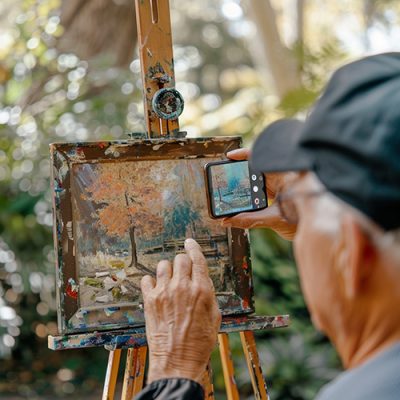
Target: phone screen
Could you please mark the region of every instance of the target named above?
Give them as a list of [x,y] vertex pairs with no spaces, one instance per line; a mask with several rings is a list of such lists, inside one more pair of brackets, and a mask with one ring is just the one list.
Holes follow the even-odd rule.
[[249,171],[248,161],[233,162],[213,163],[208,165],[209,194],[211,205],[212,214],[216,217],[220,217],[258,209],[265,208],[267,204],[266,197],[264,191],[264,179],[262,174],[253,173]]

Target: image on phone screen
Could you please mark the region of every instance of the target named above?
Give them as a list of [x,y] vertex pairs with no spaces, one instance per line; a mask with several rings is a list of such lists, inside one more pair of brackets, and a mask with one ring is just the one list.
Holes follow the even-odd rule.
[[246,211],[249,211],[266,207],[266,197],[264,191],[264,180],[262,174],[251,174],[249,170],[249,166],[247,161],[240,161],[236,162],[230,162],[210,164],[208,167],[209,191],[212,214],[216,217],[220,217],[234,214]]

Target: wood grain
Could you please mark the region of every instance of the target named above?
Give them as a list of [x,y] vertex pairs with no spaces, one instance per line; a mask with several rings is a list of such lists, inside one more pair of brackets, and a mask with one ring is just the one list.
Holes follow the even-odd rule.
[[220,354],[223,371],[225,386],[228,400],[239,400],[239,394],[234,375],[234,366],[230,347],[228,334],[224,333],[218,335],[218,338]]
[[138,43],[142,73],[144,105],[144,112],[147,125],[147,132],[149,137],[152,138],[163,136],[175,136],[179,131],[179,124],[178,119],[169,121],[160,119],[155,113],[152,108],[152,100],[155,92],[162,88],[171,88],[175,86],[174,62],[173,58],[172,41],[169,0],[135,0],[138,35]]
[[255,397],[256,400],[269,400],[269,397],[265,380],[262,371],[258,354],[255,341],[254,334],[252,331],[241,331],[240,334],[241,341],[251,380]]
[[119,348],[118,350],[110,351],[109,356],[105,381],[103,393],[102,400],[113,400],[114,398],[115,391],[117,380],[121,354],[121,350]]

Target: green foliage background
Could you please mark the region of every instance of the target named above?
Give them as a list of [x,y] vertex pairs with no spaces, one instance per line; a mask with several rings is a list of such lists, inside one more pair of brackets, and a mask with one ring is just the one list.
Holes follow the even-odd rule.
[[[47,349],[47,335],[56,333],[54,265],[51,225],[51,198],[49,188],[50,169],[48,147],[51,142],[126,138],[127,132],[144,130],[140,78],[137,58],[126,68],[116,68],[111,57],[104,55],[88,62],[70,54],[60,54],[56,49],[57,38],[62,34],[57,8],[58,0],[22,0],[22,8],[10,30],[13,44],[0,60],[0,373],[0,398],[55,398],[73,395],[77,399],[99,398],[107,361],[107,352],[102,348],[79,351],[53,352]],[[225,21],[214,2],[207,2],[203,6],[210,14],[182,7],[174,10],[176,20],[180,23],[179,32],[190,30],[191,35],[178,35],[174,37],[178,88],[185,96],[187,103],[186,114],[182,120],[189,133],[208,135],[240,134],[249,145],[255,134],[268,122],[278,117],[304,113],[316,98],[333,68],[344,61],[346,54],[333,34],[325,37],[322,45],[316,48],[294,45],[290,51],[300,59],[303,87],[278,102],[273,96],[273,89],[264,86],[264,79],[255,69],[244,39]],[[340,366],[337,356],[327,340],[314,330],[302,297],[290,245],[268,230],[251,231],[257,314],[290,314],[293,322],[289,329],[257,333],[258,348],[273,399],[312,399],[322,384],[336,375]],[[234,357],[237,366],[237,381],[243,398],[252,398],[251,387],[238,336],[231,335]],[[216,353],[213,360],[217,398],[224,398],[223,378]],[[211,36],[204,33],[211,30]]]

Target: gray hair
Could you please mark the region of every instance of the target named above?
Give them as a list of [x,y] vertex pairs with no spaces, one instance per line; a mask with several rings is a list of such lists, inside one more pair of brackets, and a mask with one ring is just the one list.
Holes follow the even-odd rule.
[[[332,217],[329,224],[325,229],[334,230],[336,234],[341,220],[340,217],[346,213],[354,217],[361,227],[371,240],[375,247],[383,251],[389,256],[394,256],[396,260],[400,262],[400,228],[389,231],[385,231],[378,225],[363,213],[327,191],[325,195],[321,197],[320,206],[325,216],[328,217],[327,209],[331,210],[330,214]],[[324,186],[315,174],[312,174],[314,179],[320,188],[324,188]]]

